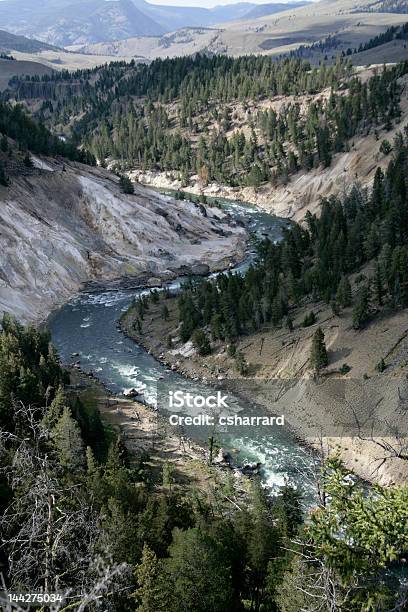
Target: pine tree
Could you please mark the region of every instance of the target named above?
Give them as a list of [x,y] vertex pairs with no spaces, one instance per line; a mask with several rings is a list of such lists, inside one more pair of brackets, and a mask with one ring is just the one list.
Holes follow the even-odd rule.
[[124,194],[134,194],[134,186],[131,180],[125,175],[121,175],[120,177],[119,184],[121,189]]
[[71,415],[70,409],[65,407],[62,414],[55,427],[53,433],[53,440],[59,459],[61,466],[65,468],[68,472],[75,473],[85,467],[85,453],[84,446],[79,427]]
[[165,461],[163,465],[162,472],[162,481],[163,487],[166,487],[170,489],[174,481],[173,472],[174,472],[173,467],[168,461]]
[[9,185],[9,180],[6,174],[4,163],[1,160],[0,162],[0,185],[7,186]]
[[325,341],[325,337],[322,329],[318,327],[313,336],[310,357],[310,362],[313,369],[319,371],[328,365],[328,356]]
[[360,292],[359,296],[358,301],[353,311],[352,318],[353,323],[353,327],[357,330],[362,328],[368,321],[370,317],[369,291],[367,286],[363,286]]
[[377,262],[375,270],[375,275],[373,281],[374,296],[377,303],[380,308],[383,304],[384,288],[383,278],[381,268],[378,262]]
[[343,276],[340,281],[337,289],[336,298],[341,307],[344,308],[351,306],[352,300],[352,291],[351,286],[349,280],[347,276]]
[[165,582],[162,577],[163,576],[162,563],[157,557],[154,551],[145,543],[143,548],[141,560],[136,569],[135,574],[138,587],[133,596],[137,603],[136,612],[166,612],[169,608],[168,594],[166,593]]
[[211,354],[211,346],[207,336],[203,330],[196,330],[193,335],[192,340],[193,344],[198,351],[199,355],[204,356]]
[[27,151],[23,159],[23,161],[24,165],[28,168],[32,168],[34,164],[30,155]]
[[49,429],[54,428],[61,417],[67,404],[64,392],[61,384],[58,388],[54,398],[49,406],[43,419],[43,425]]
[[0,140],[0,150],[5,153],[6,152],[8,151],[8,140],[6,136],[4,135],[3,134]]
[[225,550],[221,543],[207,533],[203,525],[200,529],[196,528],[185,530],[175,529],[173,533],[173,540],[169,549],[170,556],[165,562],[168,584],[173,596],[173,601],[168,603],[167,610],[181,611],[193,610],[197,612],[223,612],[233,609],[233,594],[230,568],[224,554]]

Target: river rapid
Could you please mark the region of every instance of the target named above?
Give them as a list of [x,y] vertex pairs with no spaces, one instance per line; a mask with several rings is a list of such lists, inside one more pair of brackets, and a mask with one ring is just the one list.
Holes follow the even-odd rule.
[[[179,390],[196,395],[212,395],[214,390],[202,383],[189,380],[166,368],[132,340],[126,337],[118,328],[119,319],[135,297],[149,293],[151,289],[107,291],[79,294],[50,317],[48,323],[53,342],[65,364],[79,360],[83,371],[91,372],[115,394],[121,394],[125,389],[134,388],[143,394],[145,401],[153,405],[166,393]],[[272,493],[278,492],[280,487],[288,481],[303,491],[305,504],[309,505],[313,496],[313,484],[308,478],[313,464],[312,454],[301,445],[287,428],[280,426],[234,426],[219,428],[216,432],[217,442],[231,453],[236,465],[258,462],[262,464],[260,475],[265,487]],[[223,202],[221,207],[234,218],[245,222],[253,237],[268,237],[272,240],[279,240],[284,226],[288,226],[288,221],[274,217],[251,206],[240,203]],[[254,406],[228,394],[228,413],[249,416],[267,415]],[[212,427],[184,426],[185,434],[203,443],[214,431]],[[254,260],[255,248],[250,246],[246,260],[234,268],[233,272],[242,274]],[[162,288],[167,287],[172,291],[179,289],[183,279],[179,278],[173,281],[164,283]],[[193,416],[204,411],[196,408],[186,408],[179,414]],[[164,413],[169,409],[159,400],[158,410]]]

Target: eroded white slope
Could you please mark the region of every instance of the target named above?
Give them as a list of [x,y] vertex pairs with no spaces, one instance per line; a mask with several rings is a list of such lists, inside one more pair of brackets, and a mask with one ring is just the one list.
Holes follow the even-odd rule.
[[190,203],[177,201],[137,186],[135,195],[125,195],[120,192],[116,178],[106,171],[73,164],[64,167],[47,159],[28,176],[13,178],[10,188],[0,188],[0,311],[10,311],[23,321],[42,319],[56,306],[64,302],[87,281],[113,281],[127,277],[132,279],[165,278],[179,271],[203,263],[213,270],[225,267],[229,262],[242,256],[245,244],[245,232],[239,227],[230,225],[219,210],[208,210],[208,217],[204,216],[202,209]]

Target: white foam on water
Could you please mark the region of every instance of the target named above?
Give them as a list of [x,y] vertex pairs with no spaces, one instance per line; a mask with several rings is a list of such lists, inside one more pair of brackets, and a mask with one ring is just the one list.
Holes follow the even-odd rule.
[[76,297],[71,303],[82,305],[103,305],[109,307],[129,298],[129,294],[122,291],[115,292],[93,293],[90,294],[83,293]]
[[278,473],[272,470],[265,468],[264,471],[265,476],[264,483],[265,488],[269,489],[270,491],[278,493],[281,487],[285,486],[286,482],[288,478],[287,474],[283,473]]
[[121,377],[125,380],[130,382],[135,388],[139,389],[146,385],[140,381],[138,381],[138,377],[140,373],[140,369],[136,366],[131,364],[127,365],[119,363],[112,362],[111,367],[118,372]]

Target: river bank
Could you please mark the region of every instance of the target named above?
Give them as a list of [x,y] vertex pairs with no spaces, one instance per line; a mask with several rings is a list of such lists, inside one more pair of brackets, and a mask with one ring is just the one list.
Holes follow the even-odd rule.
[[[372,327],[366,334],[353,337],[348,316],[337,319],[326,305],[320,303],[315,311],[326,335],[330,349],[331,363],[323,378],[315,381],[307,365],[314,327],[303,329],[299,323],[304,314],[301,310],[294,321],[295,331],[265,329],[260,333],[242,338],[237,342],[237,348],[244,356],[248,365],[248,376],[242,376],[237,371],[235,360],[229,356],[226,344],[213,343],[212,355],[199,357],[191,342],[182,345],[178,337],[177,299],[171,298],[164,301],[169,315],[165,321],[162,315],[163,302],[150,305],[140,329],[136,323],[136,312],[131,309],[121,318],[121,326],[124,332],[168,367],[193,380],[215,385],[261,407],[270,413],[285,415],[285,422],[299,439],[326,456],[335,453],[340,455],[346,466],[365,480],[388,485],[406,482],[408,466],[406,461],[383,449],[377,443],[379,439],[388,441],[391,448],[398,447],[397,441],[382,431],[375,437],[357,429],[357,418],[360,422],[381,417],[372,414],[372,407],[381,399],[381,416],[397,427],[398,422],[404,432],[402,417],[394,398],[403,383],[400,378],[375,376],[376,351],[383,350],[383,330]],[[388,332],[391,342],[398,339],[405,316],[401,314],[388,318],[382,325]],[[347,361],[354,375],[345,378],[338,372],[345,355],[345,343],[353,342],[354,346],[347,350]],[[364,352],[370,353],[371,368]],[[169,349],[169,337],[173,345]]]
[[[214,455],[214,461],[209,465],[209,450],[202,444],[182,434],[181,430],[171,425],[166,417],[152,407],[136,400],[113,394],[102,382],[77,368],[70,367],[70,391],[80,396],[85,403],[89,402],[96,406],[101,416],[104,427],[116,434],[120,434],[127,449],[130,454],[129,458],[132,466],[137,467],[142,460],[153,484],[157,487],[162,487],[163,469],[167,463],[170,468],[172,486],[179,487],[197,488],[206,495],[211,495],[214,489],[226,484],[233,469],[222,457],[222,450]],[[249,480],[234,470],[234,496],[237,501],[243,500],[248,493]]]

